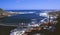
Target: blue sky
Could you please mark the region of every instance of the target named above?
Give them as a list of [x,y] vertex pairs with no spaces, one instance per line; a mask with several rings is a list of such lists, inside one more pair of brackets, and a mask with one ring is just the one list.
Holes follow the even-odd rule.
[[60,9],[60,0],[0,0],[0,8],[5,9],[3,10],[15,9]]

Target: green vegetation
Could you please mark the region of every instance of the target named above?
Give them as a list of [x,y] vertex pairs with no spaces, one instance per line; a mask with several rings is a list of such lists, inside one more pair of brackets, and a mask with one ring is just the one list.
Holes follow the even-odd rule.
[[5,13],[3,9],[0,8],[0,18],[5,18],[7,16],[2,14]]
[[2,11],[4,10],[0,8],[0,13],[4,12]]
[[0,16],[2,16],[2,15],[4,11],[4,10],[0,8]]

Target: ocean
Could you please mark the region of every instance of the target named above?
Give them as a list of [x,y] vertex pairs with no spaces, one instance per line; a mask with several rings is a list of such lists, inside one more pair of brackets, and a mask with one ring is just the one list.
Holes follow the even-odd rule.
[[[8,12],[12,12],[10,11],[15,12],[35,12],[33,13],[22,14],[18,14],[4,18],[1,22],[1,23],[13,25],[18,25],[20,23],[31,23],[32,21],[36,21],[36,23],[41,22],[39,21],[43,19],[47,17],[42,16],[39,16],[39,13],[43,13],[39,10],[5,10]],[[37,20],[32,20],[32,19],[36,19]]]

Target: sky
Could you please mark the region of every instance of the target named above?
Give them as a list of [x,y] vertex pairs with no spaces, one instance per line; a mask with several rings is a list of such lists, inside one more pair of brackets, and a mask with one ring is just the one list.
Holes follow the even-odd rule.
[[60,0],[0,0],[0,8],[4,9],[5,10],[13,10],[11,9],[16,10],[20,10],[23,9],[21,10],[25,9],[29,9],[27,10],[32,9],[60,9]]

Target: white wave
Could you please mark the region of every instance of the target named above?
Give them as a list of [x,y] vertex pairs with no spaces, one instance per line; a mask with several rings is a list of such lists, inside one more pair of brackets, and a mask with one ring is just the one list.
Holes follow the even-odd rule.
[[48,17],[49,15],[46,13],[39,13],[39,17],[40,16]]
[[16,14],[26,14],[35,13],[33,12],[14,12],[11,11],[7,13]]

